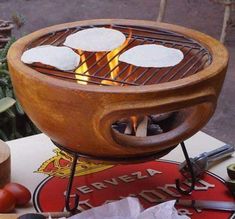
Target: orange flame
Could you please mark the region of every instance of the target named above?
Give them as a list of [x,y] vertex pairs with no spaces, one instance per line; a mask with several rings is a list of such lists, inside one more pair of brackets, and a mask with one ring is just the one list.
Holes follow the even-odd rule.
[[[129,34],[129,35],[125,42],[119,47],[108,53],[107,55],[108,56],[103,58],[104,52],[97,52],[96,55],[96,60],[99,66],[105,64],[106,61],[108,61],[109,68],[111,72],[110,73],[110,78],[115,80],[120,70],[118,65],[119,63],[118,58],[119,60],[119,55],[118,55],[128,44],[131,38],[132,34],[131,30]],[[87,84],[89,79],[88,74],[89,76],[88,67],[86,61],[85,54],[80,50],[78,50],[78,52],[81,58],[81,61],[83,64],[77,68],[75,72],[78,73],[75,76],[77,80],[77,83],[83,84]],[[100,83],[104,84],[109,85],[118,85],[118,83],[107,80],[104,80]],[[128,75],[130,71],[131,73],[132,67],[133,66],[131,66],[128,71]]]
[[97,64],[101,66],[106,64],[107,60],[106,61],[106,57],[102,57],[105,55],[105,52],[96,52],[95,57],[96,55],[96,60]]
[[136,116],[132,116],[130,117],[131,123],[131,125],[134,131],[134,133],[136,133],[138,124],[138,117]]
[[119,72],[119,67],[116,67],[118,64],[119,55],[116,55],[120,53],[119,52],[127,46],[131,38],[132,34],[131,30],[127,39],[124,43],[124,44],[117,48],[107,54],[107,59],[109,63],[109,67],[111,71],[111,78],[114,79],[116,78]]
[[[117,48],[107,54],[107,59],[109,63],[109,68],[111,72],[110,74],[110,78],[115,80],[118,75],[118,74],[120,70],[118,66],[119,62],[118,60],[119,58],[119,52],[127,46],[131,38],[132,34],[131,30],[128,37],[124,43],[124,44]],[[100,83],[107,85],[119,85],[119,83],[107,80],[104,80]],[[96,58],[100,58],[100,55],[97,54]],[[128,69],[131,71],[132,68]],[[129,70],[128,73],[129,75]]]
[[[80,56],[82,65],[77,68],[75,72],[80,74],[75,74],[76,80],[77,78],[77,83],[86,85],[88,80],[89,80],[89,77],[86,75],[89,75],[87,63],[84,61],[86,60],[85,55],[81,50],[78,50],[78,52]],[[82,74],[84,75],[81,75]]]

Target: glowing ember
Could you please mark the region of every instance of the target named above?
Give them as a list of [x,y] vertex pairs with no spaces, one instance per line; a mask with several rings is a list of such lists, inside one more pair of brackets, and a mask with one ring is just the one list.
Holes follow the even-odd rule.
[[78,52],[80,56],[82,65],[79,66],[79,68],[77,68],[75,72],[79,74],[75,74],[76,80],[77,78],[77,83],[86,85],[88,80],[89,80],[89,77],[86,75],[89,75],[88,68],[87,64],[85,60],[86,60],[85,55],[81,50],[78,50]]

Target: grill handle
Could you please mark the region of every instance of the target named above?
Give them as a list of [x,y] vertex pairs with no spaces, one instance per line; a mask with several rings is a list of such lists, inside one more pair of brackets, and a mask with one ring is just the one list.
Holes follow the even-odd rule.
[[[170,131],[160,134],[152,136],[143,137],[139,137],[127,135],[121,133],[111,128],[111,136],[107,136],[112,142],[112,146],[114,140],[119,147],[126,147],[128,151],[133,149],[136,153],[138,148],[143,151],[146,149],[147,152],[153,147],[155,152],[157,147],[159,147],[159,151],[166,149],[173,146],[178,144],[182,141],[190,137],[203,127],[208,121],[214,112],[216,104],[214,97],[210,96],[212,97],[204,98],[204,103],[202,101],[192,106],[187,106],[187,108],[183,108],[181,104],[177,105],[174,111],[178,110],[177,116],[175,118],[174,122],[173,127]],[[103,134],[107,134],[107,124],[110,128],[112,123],[118,120],[116,116],[115,120],[111,120],[111,117],[108,123],[106,120],[106,128],[103,128]],[[133,115],[133,109],[132,112],[128,112],[122,113],[122,116],[125,115],[125,117],[118,117],[121,118],[125,118],[130,115]],[[147,108],[145,110],[145,115],[151,115]],[[181,109],[177,109],[177,108],[181,106]],[[143,113],[139,114],[137,115],[143,115]],[[136,108],[134,111],[137,112]]]

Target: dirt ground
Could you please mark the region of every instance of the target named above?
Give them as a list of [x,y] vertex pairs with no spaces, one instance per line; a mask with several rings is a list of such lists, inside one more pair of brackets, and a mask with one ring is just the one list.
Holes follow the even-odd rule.
[[[80,20],[104,18],[119,18],[134,19],[155,20],[157,16],[160,0],[55,0],[51,1],[47,0],[0,0],[0,19],[11,19],[12,15],[17,13],[23,16],[25,20],[24,26],[20,30],[15,29],[14,34],[18,37],[44,27],[56,24]],[[222,5],[215,3],[211,0],[168,0],[164,22],[172,23],[195,29],[208,34],[219,39],[223,18],[224,9]],[[228,49],[230,53],[230,62],[227,74],[216,112],[208,124],[204,127],[203,131],[219,139],[231,144],[235,143],[235,99],[233,95],[235,94],[235,71],[235,28],[229,32],[225,45]],[[235,11],[233,17],[235,19]]]

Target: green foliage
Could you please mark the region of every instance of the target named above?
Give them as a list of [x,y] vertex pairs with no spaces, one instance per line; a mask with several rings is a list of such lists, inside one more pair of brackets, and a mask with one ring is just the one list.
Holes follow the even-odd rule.
[[6,59],[7,53],[10,47],[15,40],[13,37],[6,45],[4,48],[0,50],[0,139],[4,140],[4,141],[31,135],[34,134],[39,133],[39,130],[32,123],[24,112],[19,102],[17,101],[13,91],[13,89],[10,77],[8,70],[7,60]]
[[16,40],[13,36],[7,43],[3,49],[1,49],[0,54],[0,60],[1,64],[5,64],[4,67],[7,71],[7,66],[6,59],[7,53],[10,47]]

